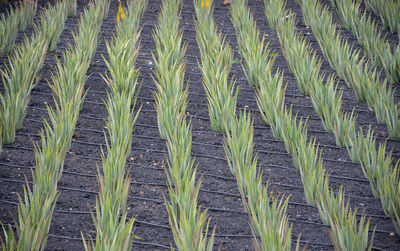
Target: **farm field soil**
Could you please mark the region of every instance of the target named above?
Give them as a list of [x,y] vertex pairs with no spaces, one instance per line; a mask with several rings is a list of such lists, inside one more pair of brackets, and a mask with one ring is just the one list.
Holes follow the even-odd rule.
[[[101,171],[101,147],[105,148],[105,123],[107,112],[104,102],[107,98],[107,86],[102,77],[108,70],[101,55],[107,57],[105,41],[113,36],[117,6],[116,1],[111,4],[109,17],[103,22],[100,42],[86,81],[88,93],[78,121],[71,148],[66,157],[63,175],[59,183],[60,194],[52,221],[46,250],[83,250],[81,233],[86,237],[95,237],[96,233],[91,215],[94,211],[98,187],[96,176],[98,167]],[[129,174],[132,178],[128,203],[128,215],[136,219],[134,232],[138,236],[133,245],[133,250],[166,250],[174,243],[164,202],[164,196],[168,198],[167,181],[164,168],[167,151],[166,142],[159,137],[153,94],[155,87],[153,80],[154,63],[152,57],[155,46],[152,37],[152,31],[157,21],[161,1],[150,0],[142,21],[141,46],[137,65],[140,69],[140,91],[137,107],[143,106],[135,126],[132,149],[128,162]],[[204,178],[198,199],[202,209],[207,209],[211,218],[210,227],[216,226],[215,250],[254,250],[247,215],[244,211],[235,179],[228,167],[223,148],[223,135],[212,132],[208,115],[207,100],[201,81],[201,74],[198,64],[200,57],[194,30],[194,10],[192,2],[184,0],[181,21],[184,39],[188,46],[186,54],[187,65],[185,78],[189,84],[188,116],[192,118],[193,142],[192,152],[198,166],[198,176]],[[284,70],[284,81],[288,84],[285,102],[287,106],[293,105],[293,110],[300,117],[308,118],[308,134],[315,137],[322,147],[325,164],[330,176],[331,185],[338,191],[340,185],[345,188],[352,207],[357,207],[359,215],[363,212],[371,217],[371,229],[376,228],[374,247],[381,250],[400,250],[400,239],[396,234],[390,218],[385,216],[379,200],[373,197],[369,184],[363,175],[361,165],[352,163],[345,149],[336,147],[334,136],[324,131],[320,121],[314,112],[310,98],[301,95],[281,53],[276,33],[269,28],[264,15],[264,6],[262,0],[249,0],[249,5],[254,13],[261,34],[265,34],[270,47],[279,54],[273,69]],[[255,147],[263,177],[275,194],[284,194],[290,197],[288,212],[290,221],[293,225],[293,248],[299,235],[302,248],[306,245],[308,250],[333,250],[328,227],[323,225],[316,208],[307,205],[299,172],[295,169],[291,156],[287,154],[283,143],[275,140],[270,129],[260,119],[253,89],[248,84],[241,66],[238,62],[233,66],[232,75],[239,89],[238,109],[249,109],[254,119]],[[17,217],[18,194],[22,194],[25,177],[32,182],[31,169],[35,164],[33,142],[40,143],[38,135],[43,127],[42,117],[48,119],[46,106],[53,103],[52,94],[48,85],[57,57],[62,59],[62,53],[72,40],[72,31],[76,31],[79,15],[75,18],[68,18],[57,52],[48,54],[37,85],[34,89],[22,129],[17,132],[15,143],[4,147],[0,157],[0,221],[4,224],[12,224]],[[379,142],[383,142],[388,135],[385,125],[377,123],[374,113],[365,104],[357,102],[354,93],[344,83],[340,83],[344,91],[344,108],[350,112],[354,106],[358,126],[373,125]],[[239,59],[235,31],[229,16],[229,9],[222,6],[223,0],[217,0],[214,15],[219,30],[226,36],[226,41],[235,49],[235,58]],[[292,0],[286,6],[296,12],[298,30],[306,34],[313,47],[322,55],[310,29],[303,24],[301,10]],[[387,140],[388,149],[393,150],[394,158],[398,159],[400,152],[400,140]],[[88,1],[78,1],[78,14],[82,12]],[[396,36],[388,33],[387,39],[394,43],[398,43]],[[325,61],[322,68],[328,73],[334,72]],[[342,34],[355,43],[354,37],[346,30]],[[22,42],[24,34],[20,34],[16,42]],[[32,34],[32,28],[27,28],[26,35]],[[6,62],[5,57],[1,62],[2,70]],[[4,11],[6,5],[0,4],[0,10]],[[39,2],[43,6],[47,1]]]

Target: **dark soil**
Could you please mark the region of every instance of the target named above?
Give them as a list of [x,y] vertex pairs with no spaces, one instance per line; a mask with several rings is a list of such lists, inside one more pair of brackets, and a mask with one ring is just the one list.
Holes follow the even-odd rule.
[[[52,221],[47,250],[83,250],[81,232],[86,238],[95,237],[95,230],[91,216],[95,205],[97,186],[97,167],[101,168],[100,147],[105,144],[104,130],[107,112],[103,102],[106,98],[107,85],[100,75],[108,71],[101,55],[106,55],[105,41],[113,36],[117,4],[116,0],[111,6],[109,17],[103,22],[102,35],[86,84],[89,91],[79,118],[71,149],[66,158],[64,172],[59,184],[60,194]],[[133,245],[134,250],[161,250],[169,248],[174,243],[163,198],[168,195],[164,164],[167,152],[165,141],[159,135],[152,91],[155,87],[152,77],[154,66],[151,53],[155,48],[151,33],[157,20],[160,5],[159,1],[150,1],[142,21],[143,28],[140,54],[137,64],[140,69],[141,89],[138,102],[143,108],[135,125],[132,149],[128,165],[133,180],[128,201],[129,216],[136,219],[135,234],[140,237]],[[207,209],[211,219],[210,227],[216,226],[215,249],[230,250],[253,250],[248,218],[244,211],[235,179],[228,167],[223,148],[223,135],[211,131],[207,107],[207,100],[201,81],[201,74],[198,66],[199,54],[195,37],[193,18],[194,12],[192,1],[187,0],[181,14],[181,22],[188,47],[186,54],[187,62],[186,80],[190,80],[188,114],[192,118],[193,134],[193,151],[198,167],[198,177],[204,177],[198,200],[202,209]],[[240,64],[235,64],[231,72],[239,88],[238,109],[246,107],[251,110],[255,127],[255,149],[258,153],[259,163],[265,182],[270,181],[271,189],[290,196],[288,212],[293,228],[293,244],[299,235],[302,245],[311,250],[333,250],[328,227],[323,225],[316,208],[306,205],[301,179],[290,156],[286,153],[284,144],[275,140],[270,129],[261,121],[255,100],[255,93],[248,84]],[[400,241],[389,218],[385,216],[379,200],[373,197],[369,184],[363,175],[360,165],[352,163],[345,149],[336,147],[334,136],[324,130],[312,107],[310,99],[301,95],[283,57],[279,55],[274,66],[285,72],[284,79],[288,84],[286,101],[300,117],[308,118],[309,135],[316,137],[322,147],[326,167],[330,175],[331,186],[337,189],[341,186],[345,188],[352,207],[357,207],[359,215],[363,212],[371,217],[371,230],[376,227],[374,247],[383,250],[400,250]],[[13,219],[17,218],[17,201],[24,184],[24,175],[31,182],[31,168],[35,164],[33,142],[39,142],[38,136],[43,125],[42,118],[47,118],[46,105],[52,103],[51,92],[46,83],[50,78],[56,55],[60,57],[67,44],[72,40],[72,32],[77,27],[78,18],[68,18],[57,53],[48,53],[46,63],[32,97],[23,127],[17,134],[15,144],[4,146],[0,158],[0,222],[13,224]],[[343,98],[345,110],[350,111],[355,107],[359,126],[373,125],[381,143],[389,135],[385,126],[377,123],[374,113],[364,104],[357,102],[354,93],[342,82],[344,93]],[[214,15],[219,28],[235,51],[235,57],[239,58],[234,30],[227,8],[222,6],[222,0],[217,0]],[[272,48],[281,55],[277,34],[269,28],[264,15],[264,6],[262,0],[250,0],[250,5],[262,34],[266,34]],[[307,34],[314,47],[320,51],[310,29],[303,25],[300,7],[290,0],[286,6],[298,14],[298,30]],[[400,143],[396,140],[387,140],[388,149],[392,149],[396,160],[400,153]],[[350,32],[343,30],[343,36],[349,37],[349,42],[356,42]],[[398,44],[396,36],[389,33],[387,39]],[[79,1],[79,14],[86,5],[86,1]],[[324,62],[324,70],[329,73],[334,71]],[[18,42],[22,42],[23,34],[19,34]],[[4,12],[6,4],[1,4],[0,9]],[[25,33],[30,34],[33,29],[29,29]]]

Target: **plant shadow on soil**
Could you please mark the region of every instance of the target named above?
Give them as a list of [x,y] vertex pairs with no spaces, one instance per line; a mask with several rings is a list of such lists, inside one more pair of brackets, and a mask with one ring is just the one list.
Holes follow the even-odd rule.
[[[100,150],[105,143],[104,131],[107,114],[105,105],[107,87],[102,77],[107,70],[101,55],[107,56],[105,41],[113,36],[117,6],[116,1],[111,4],[109,17],[103,22],[101,37],[86,84],[89,91],[79,118],[71,149],[66,158],[64,172],[59,184],[60,194],[52,221],[46,250],[83,250],[81,232],[87,239],[96,235],[91,215],[94,210],[97,187],[96,170],[101,169]],[[165,141],[159,138],[153,93],[155,86],[152,78],[154,67],[151,53],[155,48],[151,33],[160,10],[160,1],[149,1],[142,23],[141,46],[137,65],[140,69],[141,88],[137,106],[143,105],[133,135],[132,151],[128,161],[129,174],[132,178],[128,203],[128,216],[136,218],[134,233],[140,237],[133,245],[133,250],[164,250],[174,243],[172,234],[168,224],[168,216],[164,203],[164,196],[168,198],[167,183],[164,166],[167,152]],[[192,152],[198,166],[198,177],[204,177],[198,199],[202,209],[207,209],[211,218],[210,227],[216,226],[215,250],[253,250],[250,227],[247,216],[244,212],[234,176],[230,172],[223,149],[223,135],[212,132],[208,118],[207,101],[201,81],[201,75],[198,65],[199,53],[195,39],[193,16],[194,11],[192,1],[185,1],[181,17],[181,25],[184,29],[184,40],[188,42],[186,79],[190,82],[188,116],[192,118],[193,136]],[[384,216],[379,200],[375,199],[359,165],[351,162],[345,149],[335,147],[335,140],[332,134],[324,132],[322,125],[313,110],[310,99],[299,94],[294,78],[281,55],[276,33],[268,27],[263,11],[264,7],[262,1],[256,0],[249,3],[262,34],[266,34],[271,46],[279,55],[274,66],[285,72],[284,80],[288,83],[286,102],[302,117],[308,117],[309,135],[316,137],[322,147],[325,164],[331,176],[331,186],[337,189],[342,185],[346,190],[353,207],[357,207],[360,214],[364,210],[371,218],[371,229],[376,228],[374,247],[386,250],[400,250],[399,236],[390,234],[395,231],[390,219]],[[254,92],[247,83],[240,64],[234,64],[232,74],[239,89],[238,109],[246,108],[251,111],[254,121],[255,152],[258,152],[259,166],[265,180],[276,194],[290,195],[288,214],[293,227],[293,245],[300,234],[301,245],[311,250],[333,250],[329,235],[329,228],[322,224],[317,209],[306,205],[301,179],[285,149],[284,144],[275,140],[269,127],[265,126],[259,116]],[[30,167],[34,166],[33,141],[39,142],[38,136],[43,125],[42,118],[47,118],[46,105],[52,104],[51,91],[45,82],[50,79],[56,56],[61,58],[62,52],[72,39],[72,31],[76,28],[79,18],[69,18],[56,53],[49,53],[37,85],[33,91],[26,118],[22,129],[18,131],[15,143],[4,147],[0,157],[0,220],[5,224],[12,224],[17,215],[17,194],[21,194],[25,176],[31,181]],[[388,136],[385,126],[377,123],[373,112],[369,111],[366,105],[356,102],[354,93],[341,83],[344,88],[344,108],[350,110],[355,106],[359,125],[371,124],[382,139]],[[214,14],[219,30],[226,35],[226,41],[235,49],[235,57],[239,58],[233,25],[230,20],[228,8],[222,6],[222,0],[216,3]],[[298,29],[305,34],[311,32],[302,24],[300,7],[290,0],[286,6],[298,14]],[[399,141],[388,141],[388,146],[398,159],[400,147]],[[88,4],[87,0],[78,2],[78,14]],[[308,37],[315,47],[319,49],[311,33]],[[351,41],[355,41],[349,32],[343,32]],[[324,64],[326,72],[332,72],[328,65]],[[17,41],[21,42],[24,34],[19,34]],[[388,34],[388,39],[396,40],[394,35]],[[2,4],[0,8],[3,12],[6,5]],[[25,33],[30,34],[33,29],[29,29]],[[40,1],[41,6],[48,1]]]

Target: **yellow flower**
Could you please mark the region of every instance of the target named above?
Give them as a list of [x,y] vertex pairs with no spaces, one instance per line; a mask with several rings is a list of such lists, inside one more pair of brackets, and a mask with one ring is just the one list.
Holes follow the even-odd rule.
[[125,16],[123,8],[121,3],[120,1],[118,10],[117,15],[117,21],[123,20]]
[[210,4],[210,0],[202,0],[201,3],[202,8],[209,8]]

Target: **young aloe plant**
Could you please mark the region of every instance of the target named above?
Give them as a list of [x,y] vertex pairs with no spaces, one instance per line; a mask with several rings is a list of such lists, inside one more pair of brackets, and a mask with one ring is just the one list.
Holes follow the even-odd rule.
[[253,156],[253,124],[249,113],[244,110],[238,118],[233,118],[230,127],[226,126],[226,138],[224,143],[224,147],[231,173],[235,175],[244,206],[250,218],[250,223],[254,238],[253,242],[256,250],[291,250],[291,232],[292,228],[289,224],[286,212],[288,204],[289,197],[279,196],[275,197],[268,189],[268,185],[264,186],[262,180],[262,175],[257,168],[257,158]]
[[[247,0],[240,0],[238,4],[231,4],[230,11],[233,22],[236,28],[236,34],[239,44],[239,52],[242,58],[242,64],[247,79],[250,85],[255,88],[260,88],[262,84],[261,81],[263,81],[265,73],[271,72],[273,65],[277,55],[268,48],[268,42],[267,44],[264,36],[261,40],[259,40],[260,34],[252,15],[247,8],[241,8],[247,5]],[[268,76],[270,81],[272,76]]]
[[63,2],[59,2],[54,6],[48,5],[48,8],[44,9],[41,14],[41,20],[40,24],[34,26],[35,32],[31,39],[25,38],[25,43],[16,48],[13,55],[9,57],[10,66],[6,66],[4,71],[2,71],[2,79],[6,90],[0,97],[0,122],[2,125],[2,132],[4,140],[3,144],[9,144],[13,142],[15,137],[15,131],[19,129],[22,125],[30,98],[30,93],[34,86],[35,79],[43,65],[47,50],[54,50],[56,46],[64,26],[66,18],[66,11]]
[[266,0],[265,2],[264,0],[265,14],[269,25],[273,30],[277,30],[279,28],[277,27],[281,22],[281,20],[287,17],[289,12],[286,9],[286,1],[285,1]]
[[140,110],[134,114],[133,110],[136,104],[137,90],[138,69],[132,68],[135,64],[138,55],[139,41],[139,23],[147,4],[147,0],[131,1],[128,5],[125,18],[116,24],[117,28],[116,36],[110,41],[106,42],[109,60],[104,59],[112,77],[106,76],[106,81],[111,90],[108,94],[108,101],[106,105],[108,114],[107,128],[110,142],[106,136],[107,156],[102,149],[102,160],[103,174],[98,169],[99,196],[96,202],[96,213],[93,218],[96,229],[96,241],[92,241],[88,244],[84,243],[86,250],[130,250],[134,236],[133,231],[134,218],[127,220],[127,201],[131,179],[127,177],[126,166],[126,161],[131,151],[132,137],[134,126]]
[[160,135],[167,139],[167,143],[169,156],[167,173],[170,201],[165,200],[169,216],[169,221],[178,250],[193,250],[197,251],[212,250],[214,241],[214,231],[207,240],[209,221],[206,211],[202,212],[197,205],[197,197],[200,189],[201,179],[196,183],[196,168],[191,157],[191,146],[192,142],[191,129],[191,123],[186,121],[186,116],[185,112],[187,104],[188,88],[184,89],[184,77],[185,69],[184,56],[187,45],[182,46],[182,32],[179,28],[179,16],[182,2],[177,0],[163,0],[157,26],[153,31],[153,35],[156,45],[156,52],[153,57],[156,66],[155,81],[157,89],[155,96],[157,116]]
[[365,177],[369,180],[373,193],[375,197],[379,198],[379,191],[377,185],[378,178],[384,176],[384,172],[391,163],[391,155],[385,156],[386,150],[386,144],[380,144],[377,151],[375,145],[369,146],[363,153],[361,164]]
[[316,206],[318,193],[324,191],[324,179],[326,172],[325,168],[323,164],[322,153],[319,149],[319,145],[316,145],[315,139],[311,139],[307,144],[298,144],[297,154],[293,154],[293,158],[296,166],[300,173],[303,183],[305,196],[307,204],[311,205]]
[[56,51],[56,48],[59,41],[60,36],[64,29],[65,23],[67,16],[67,10],[64,2],[59,2],[53,6],[49,4],[46,10],[41,15],[41,22],[40,26],[35,26],[36,32],[40,38],[38,38],[43,40],[48,41],[48,52],[52,52]]
[[[335,5],[339,15],[345,28],[350,30],[357,38],[359,43],[364,47],[366,55],[371,59],[371,63],[376,67],[383,67],[392,83],[398,83],[400,80],[400,64],[396,64],[396,59],[395,50],[392,54],[389,44],[382,35],[375,21],[366,12],[362,13],[360,9],[361,2],[354,2],[350,0],[335,0]],[[387,19],[391,19],[400,17],[398,13],[400,10],[400,4],[389,1],[385,4],[385,8],[395,8],[385,13],[392,16]],[[375,7],[383,3],[379,3],[372,7]],[[397,26],[400,21],[397,20]],[[370,2],[368,6],[372,6]],[[395,14],[389,12],[397,12]]]
[[179,29],[179,19],[177,18],[180,8],[180,1],[163,1],[161,10],[156,28],[153,31],[153,36],[156,46],[156,53],[152,55],[156,68],[155,77],[155,83],[158,91],[154,93],[156,105],[158,125],[161,137],[166,138],[171,135],[177,125],[181,122],[186,110],[187,102],[187,96],[188,86],[185,91],[184,75],[185,69],[184,55],[188,44],[182,44],[182,30]]
[[399,196],[400,192],[400,188],[399,165],[399,161],[397,161],[395,165],[384,165],[382,172],[378,173],[377,184],[378,189],[385,214],[391,217],[392,221],[399,236],[400,234],[400,198]]
[[7,16],[2,13],[0,17],[0,56],[1,58],[6,54],[10,53],[14,47],[14,43],[17,35],[18,29],[18,21],[17,16],[15,12],[19,10],[17,10],[11,9]]
[[[399,110],[392,94],[391,87],[387,87],[386,80],[381,83],[380,79],[380,74],[374,69],[369,66],[365,57],[361,57],[359,50],[353,50],[346,40],[341,38],[340,33],[336,31],[336,24],[333,23],[331,14],[327,7],[323,8],[318,1],[313,1],[303,0],[301,5],[306,18],[312,29],[325,57],[328,61],[333,69],[335,69],[339,77],[346,81],[349,87],[354,89],[359,101],[367,102],[369,108],[375,111],[378,121],[386,123],[391,137],[396,138],[400,137],[400,133],[398,130],[400,127],[400,122],[398,119]],[[379,55],[385,56],[384,52]],[[353,15],[348,13],[346,15]],[[367,39],[363,38],[363,41]]]
[[318,75],[314,81],[318,83],[316,83],[313,88],[310,88],[311,99],[313,104],[314,109],[316,113],[321,119],[325,130],[330,132],[334,132],[336,124],[336,119],[342,110],[342,89],[338,90],[338,85],[334,79],[334,75],[331,75],[328,79],[324,85],[323,81],[323,77]]
[[[318,76],[321,68],[322,61],[317,56],[315,51],[313,51],[310,45],[307,41],[305,37],[295,32],[295,16],[293,13],[289,12],[287,16],[279,20],[275,26],[284,56],[292,73],[294,74],[299,90],[303,95],[310,96],[310,92],[315,91],[316,85],[322,85],[322,79]],[[268,15],[267,10],[266,11],[266,15]]]
[[[319,63],[305,41],[300,35],[296,36],[293,16],[291,13],[285,16],[277,16],[281,13],[288,13],[284,10],[278,10],[273,12],[270,10],[266,10],[266,15],[277,15],[272,17],[266,17],[277,21],[271,26],[276,28],[279,37],[283,52],[288,63],[297,80],[300,82],[308,78],[314,83],[308,83],[308,89],[306,93],[310,93],[315,110],[322,120],[326,129],[334,132],[338,145],[347,145],[355,133],[355,121],[352,115],[344,114],[341,109],[341,91],[337,95],[337,90],[332,77],[328,78],[327,84],[323,85],[323,75],[319,77],[318,72],[306,71],[300,72],[296,69],[301,69],[306,65],[318,69]],[[302,128],[302,120],[297,127],[296,120],[291,118],[291,110],[285,110],[277,121],[277,123],[282,129],[281,134],[288,152],[292,154],[297,168],[300,172],[304,187],[307,203],[313,205],[323,205],[324,210],[320,210],[321,217],[326,224],[329,220],[329,214],[327,210],[336,214],[340,214],[340,209],[336,206],[338,202],[330,203],[334,198],[334,194],[330,191],[328,177],[324,168],[321,153],[313,138],[307,144],[307,137],[306,130]],[[336,225],[332,225],[332,239],[335,241],[340,237],[346,236],[347,232],[357,233],[356,226],[351,224],[347,226],[346,221],[335,221]],[[361,224],[360,232],[362,232],[361,241],[357,234],[352,236],[350,240],[355,240],[357,244],[365,244],[365,233],[367,233],[366,240],[368,242],[368,228]],[[309,24],[316,21],[311,18],[320,18],[324,20],[329,20],[326,15],[321,15],[317,16],[312,13],[304,12]],[[273,6],[279,6],[279,1],[266,0],[265,3],[266,8]],[[316,37],[327,37],[328,30],[321,29]],[[348,244],[342,245],[340,240],[336,248],[340,250]],[[321,194],[325,195],[328,202],[325,203]],[[299,84],[299,89],[304,89],[304,85]],[[312,2],[308,2],[311,11]],[[333,60],[338,55],[332,55]]]
[[26,28],[26,27],[32,23],[34,15],[36,14],[37,8],[37,0],[27,0],[25,1],[21,1],[17,8],[11,8],[7,16],[2,13],[0,17],[0,58],[12,51],[14,44],[18,31],[23,32]]
[[349,143],[346,147],[349,155],[352,161],[356,163],[361,163],[365,151],[369,152],[371,147],[375,147],[376,141],[375,137],[374,136],[374,130],[371,129],[371,126],[369,126],[368,130],[365,134],[364,138],[363,128],[360,128],[356,135],[355,133],[349,142]]
[[335,121],[335,129],[333,132],[335,136],[337,146],[344,147],[350,145],[352,140],[356,134],[356,128],[355,130],[356,122],[356,116],[354,115],[354,111],[355,107],[351,113],[347,112],[340,111],[340,112],[336,114]]
[[14,142],[15,136],[15,131],[21,127],[26,114],[26,110],[30,99],[30,93],[34,86],[34,81],[43,64],[47,49],[47,41],[43,40],[39,41],[36,37],[31,40],[26,39],[24,44],[16,48],[14,54],[9,58],[10,66],[6,66],[4,71],[2,71],[2,78],[5,89],[4,93],[0,95],[0,99],[1,103],[0,108],[0,122],[2,126],[2,130],[3,144],[10,144]]
[[67,17],[75,17],[76,15],[77,8],[77,4],[76,0],[65,0],[63,1],[65,12],[67,13]]
[[[168,190],[171,201],[166,201],[167,208],[169,216],[169,222],[172,229],[176,246],[178,250],[212,251],[214,241],[214,229],[211,235],[207,240],[208,231],[210,219],[207,215],[207,210],[201,212],[201,208],[198,207],[197,200],[202,178],[196,183],[196,171],[197,167],[194,166],[194,159],[191,158],[191,149],[192,141],[190,121],[186,123],[186,119],[183,119],[181,124],[178,125],[173,132],[173,134],[168,136],[167,141],[169,159],[168,162],[168,169],[166,173],[168,180]],[[205,233],[202,232],[205,227]]]
[[319,194],[319,198],[317,206],[324,223],[331,226],[330,235],[335,248],[335,250],[353,250],[358,251],[372,250],[372,246],[375,232],[375,228],[370,239],[369,237],[369,222],[363,214],[358,222],[356,214],[357,210],[352,210],[349,205],[349,202],[345,203],[345,194],[342,188],[340,188],[336,196],[331,188],[325,187],[325,190]]
[[383,25],[387,28],[393,33],[399,33],[400,25],[400,2],[393,0],[366,0],[365,3],[367,6],[369,8],[382,19]]
[[[54,93],[55,108],[48,107],[49,121],[44,120],[44,129],[41,133],[41,148],[35,143],[35,151],[36,167],[32,173],[33,179],[32,190],[28,183],[24,188],[24,199],[19,198],[20,203],[18,211],[18,220],[16,223],[17,238],[14,234],[10,225],[8,233],[3,227],[6,243],[2,245],[5,250],[44,250],[46,243],[51,220],[58,195],[57,184],[62,174],[65,155],[70,148],[72,137],[83,100],[84,82],[87,69],[91,58],[86,58],[84,54],[79,51],[79,47],[67,49],[64,55],[64,61],[67,62],[63,67],[58,61],[55,75],[52,76],[53,84],[49,84]],[[82,45],[86,42],[91,44],[85,48],[96,47],[96,43],[90,42],[98,40],[89,39],[83,35],[79,34],[74,38],[79,41],[76,45]],[[81,21],[80,26],[86,26],[79,29],[83,30],[90,29],[93,37],[98,37],[100,25],[97,25],[97,30],[92,26],[87,25],[87,22]],[[101,23],[102,16],[100,15],[95,23]],[[91,8],[99,8],[99,6],[91,5]],[[43,50],[47,50],[46,46]]]
[[221,34],[217,33],[213,17],[213,8],[204,8],[203,2],[195,0],[194,4],[196,12],[196,18],[195,22],[196,32],[196,37],[199,45],[201,56],[201,63],[200,67],[203,77],[202,81],[207,95],[208,103],[208,107],[211,124],[213,131],[225,133],[225,124],[230,124],[230,120],[235,113],[238,93],[238,89],[234,90],[234,83],[233,79],[228,83],[229,74],[233,63],[233,54],[231,48],[228,44],[224,44],[225,38],[222,38]]
[[266,78],[262,79],[260,77],[260,83],[262,83],[258,89],[256,99],[261,115],[261,116],[265,123],[272,127],[274,135],[278,140],[282,140],[282,133],[281,126],[279,122],[281,114],[284,109],[284,102],[286,87],[282,85],[283,79],[283,72],[281,75],[278,71],[273,77],[270,72],[267,72]]
[[30,25],[32,22],[37,10],[37,0],[25,0],[27,1],[22,1],[20,5],[20,11],[16,12],[18,20],[18,31],[24,31],[28,25]]

